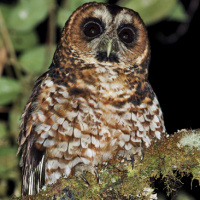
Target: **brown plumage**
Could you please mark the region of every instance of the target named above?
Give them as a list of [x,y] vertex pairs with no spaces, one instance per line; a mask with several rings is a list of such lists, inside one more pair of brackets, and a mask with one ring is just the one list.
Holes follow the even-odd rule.
[[165,130],[162,113],[156,97],[147,79],[150,56],[149,42],[146,29],[143,22],[137,13],[129,9],[107,4],[93,3],[87,3],[76,10],[68,20],[62,32],[61,40],[57,47],[52,63],[48,71],[41,76],[36,82],[23,114],[18,141],[19,149],[22,153],[21,163],[23,176],[22,185],[22,195],[37,193],[43,185],[53,183],[61,176],[68,177],[74,170],[76,176],[80,176],[85,169],[98,176],[95,166],[104,161],[114,158],[119,155],[127,158],[137,153],[141,154],[142,146],[150,146],[152,138],[160,139],[165,134]]

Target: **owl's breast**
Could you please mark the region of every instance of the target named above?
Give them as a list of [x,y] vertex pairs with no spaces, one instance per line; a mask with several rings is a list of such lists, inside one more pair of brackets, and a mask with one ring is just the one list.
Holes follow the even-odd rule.
[[136,89],[129,82],[126,75],[121,69],[117,69],[113,66],[104,66],[98,65],[92,68],[89,68],[83,69],[77,73],[76,74],[77,80],[75,86],[75,87],[80,89],[81,87],[82,92],[78,95],[86,96],[86,93],[83,93],[84,90],[88,92],[89,94],[95,98],[97,102],[112,103],[110,102],[117,101],[124,101],[129,98],[135,93]]
[[75,156],[79,156],[80,162],[88,163],[95,165],[101,162],[113,158],[121,149],[129,150],[136,147],[140,147],[143,143],[149,146],[152,138],[156,133],[159,138],[162,131],[160,128],[160,116],[155,115],[155,109],[158,109],[156,99],[153,105],[142,103],[136,107],[130,100],[135,92],[135,88],[126,88],[122,79],[112,76],[105,81],[99,75],[99,84],[80,81],[75,84],[71,83],[65,85],[54,82],[48,78],[40,87],[44,90],[38,95],[37,102],[33,103],[36,108],[32,115],[33,124],[35,132],[36,144],[37,148],[42,149],[46,149],[49,158],[56,158],[63,159],[69,163]]
[[[48,152],[48,156],[53,157],[64,158],[69,161],[74,155],[78,155],[96,164],[102,160],[106,160],[113,157],[113,155],[124,145],[122,144],[119,148],[119,137],[123,132],[129,134],[132,124],[123,118],[121,114],[129,112],[130,106],[122,108],[120,112],[119,109],[113,106],[108,104],[108,102],[101,101],[101,96],[97,96],[93,93],[88,93],[88,88],[85,88],[85,92],[80,88],[77,87],[73,89],[66,86],[57,84],[50,80],[46,80],[41,87],[43,87],[43,92],[39,94],[35,105],[37,109],[31,114],[34,122],[35,137],[37,138],[35,143],[38,149],[46,148]],[[122,136],[126,142],[130,136]]]

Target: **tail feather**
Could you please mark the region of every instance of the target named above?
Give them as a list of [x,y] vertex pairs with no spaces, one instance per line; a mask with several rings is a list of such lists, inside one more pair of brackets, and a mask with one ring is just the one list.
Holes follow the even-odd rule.
[[31,148],[26,155],[22,155],[23,162],[22,175],[22,185],[21,189],[22,193],[22,196],[31,195],[38,193],[41,188],[45,183],[45,151],[42,151],[38,150],[32,146]]

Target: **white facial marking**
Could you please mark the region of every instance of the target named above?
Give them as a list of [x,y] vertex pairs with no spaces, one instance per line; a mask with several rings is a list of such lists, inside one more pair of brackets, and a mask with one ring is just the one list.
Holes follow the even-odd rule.
[[115,18],[114,23],[117,24],[118,27],[122,22],[124,22],[128,24],[132,24],[133,22],[132,16],[130,14],[126,13],[127,11],[126,10],[122,10]]
[[102,20],[108,27],[109,25],[110,24],[112,20],[112,16],[108,10],[103,7],[104,8],[99,9],[95,9],[94,13],[95,17],[100,18],[102,18]]

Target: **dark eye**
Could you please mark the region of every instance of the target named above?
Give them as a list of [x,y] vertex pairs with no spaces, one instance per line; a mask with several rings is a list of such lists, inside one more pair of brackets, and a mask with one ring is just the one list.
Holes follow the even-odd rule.
[[118,36],[121,41],[125,43],[132,43],[134,39],[135,35],[134,30],[130,27],[125,27],[121,28],[118,32]]
[[101,25],[97,22],[89,21],[91,22],[87,22],[84,26],[84,27],[83,31],[86,36],[90,38],[94,38],[98,36],[102,33],[102,29]]

